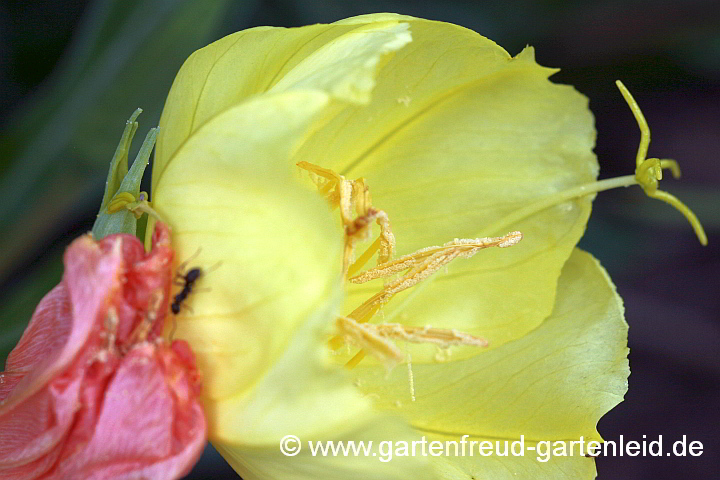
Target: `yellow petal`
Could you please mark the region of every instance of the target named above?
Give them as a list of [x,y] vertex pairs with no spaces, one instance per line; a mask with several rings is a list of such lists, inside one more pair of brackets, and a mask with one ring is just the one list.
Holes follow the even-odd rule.
[[153,188],[157,177],[189,136],[215,116],[255,95],[269,91],[278,92],[295,89],[323,91],[340,100],[352,102],[368,102],[370,92],[375,85],[374,77],[382,59],[389,53],[401,48],[411,40],[406,24],[393,19],[368,25],[315,25],[293,29],[262,27],[245,30],[228,36],[196,52],[188,58],[175,79],[164,108],[160,123],[161,132],[158,138],[153,173]]
[[[624,320],[622,303],[606,273],[589,254],[576,249],[564,268],[558,283],[557,301],[552,315],[535,330],[523,337],[494,350],[461,360],[432,365],[413,365],[415,402],[410,401],[407,372],[398,366],[388,377],[384,369],[359,365],[354,371],[363,391],[378,394],[377,406],[382,410],[401,414],[420,432],[435,440],[460,440],[463,434],[471,435],[470,440],[519,440],[523,434],[527,446],[541,440],[601,440],[595,426],[601,416],[621,401],[627,389],[628,366],[626,341],[627,325]],[[443,459],[448,474],[444,478],[465,478],[469,475],[496,479],[527,478],[570,479],[593,478],[592,460],[584,458],[560,459],[556,467],[543,465],[527,452],[524,458],[472,457]]]
[[[575,446],[575,456],[548,456],[543,445],[541,455],[534,451],[526,451],[524,456],[491,456],[478,458],[477,452],[474,457],[435,457],[435,468],[442,480],[466,480],[473,476],[478,479],[483,478],[495,480],[514,480],[520,478],[538,480],[591,480],[596,478],[596,471],[594,459],[578,455],[579,446]],[[458,441],[458,437],[448,437],[441,435],[428,436],[428,441]],[[500,443],[501,452],[505,448],[504,443]],[[533,445],[525,441],[526,448]],[[569,446],[558,448],[565,448],[569,450]],[[508,447],[512,448],[511,441]],[[495,444],[493,439],[493,449]]]
[[214,119],[188,139],[156,181],[153,206],[172,228],[178,263],[201,251],[188,267],[200,267],[209,272],[198,280],[186,303],[193,311],[183,310],[177,321],[177,336],[189,340],[198,358],[198,364],[206,377],[204,396],[213,401],[242,393],[259,379],[282,354],[295,328],[320,306],[327,303],[331,290],[337,288],[341,241],[333,233],[328,206],[316,195],[300,188],[288,170],[275,159],[288,157],[315,114],[327,104],[327,95],[317,92],[289,92],[260,97],[228,110]]
[[332,40],[305,58],[270,88],[268,92],[274,92],[295,89],[317,89],[331,93],[336,98],[360,104],[366,104],[370,99],[370,94],[375,85],[376,71],[382,57],[403,47],[412,40],[408,28],[408,24],[391,21],[362,26]]
[[[421,457],[395,457],[388,461],[379,461],[382,457],[345,455],[341,454],[323,456],[319,454],[312,456],[307,443],[303,443],[303,450],[296,456],[283,456],[279,450],[280,436],[274,442],[258,446],[229,446],[215,442],[212,443],[227,462],[239,473],[244,480],[310,480],[321,479],[344,480],[423,480],[438,479],[437,475],[427,460]],[[343,424],[331,426],[342,428],[331,435],[322,436],[321,441],[347,442],[353,441],[358,443],[372,441],[377,445],[384,441],[404,441],[410,443],[418,438],[406,425],[396,419],[376,415],[368,418],[368,425],[352,429],[343,428]],[[318,441],[318,437],[307,437],[312,442]]]
[[[245,480],[333,478],[342,479],[378,479],[435,478],[427,459],[409,457],[382,463],[376,456],[312,455],[307,441],[317,442],[336,441],[372,442],[377,446],[383,441],[404,440],[410,442],[419,438],[409,426],[399,418],[376,412],[372,406],[372,396],[364,396],[353,387],[346,373],[330,361],[326,344],[328,321],[337,305],[330,302],[326,309],[320,310],[299,328],[288,344],[288,348],[247,397],[238,396],[211,404],[211,442]],[[294,435],[300,440],[300,452],[294,456],[284,456],[280,450],[280,442],[287,435]],[[287,447],[297,447],[298,443],[289,443]]]
[[[509,221],[511,213],[555,192],[595,180],[598,168],[592,151],[595,133],[586,98],[570,87],[551,83],[547,78],[554,70],[536,65],[531,47],[514,58],[493,42],[469,30],[449,24],[410,19],[413,42],[398,52],[380,71],[371,102],[365,106],[347,105],[333,112],[298,151],[294,161],[305,161],[331,169],[351,179],[365,177],[375,206],[387,212],[397,240],[398,256],[457,238],[494,236],[517,230],[524,232],[524,241],[510,249],[483,252],[471,260],[455,262],[434,281],[400,295],[384,308],[384,321],[459,329],[488,338],[492,349],[535,328],[552,310],[556,280],[562,267],[583,232],[591,208],[588,196],[549,208],[531,217]],[[379,289],[378,284],[351,287],[345,314]]]

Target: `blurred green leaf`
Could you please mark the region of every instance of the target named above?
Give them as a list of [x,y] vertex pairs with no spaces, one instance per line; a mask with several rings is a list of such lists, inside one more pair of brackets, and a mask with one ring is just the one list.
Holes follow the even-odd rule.
[[[7,233],[0,241],[4,254],[0,260],[0,272],[5,273],[25,260],[30,252],[42,245],[56,220],[66,215],[91,184],[104,177],[126,119],[140,105],[148,112],[144,124],[149,127],[157,123],[164,100],[177,70],[190,53],[215,38],[230,0],[207,0],[202,2],[183,0],[107,0],[95,3],[87,15],[61,67],[47,82],[43,90],[10,124],[0,137],[0,155],[7,159],[0,180],[0,225]],[[243,9],[252,9],[254,2],[244,2]]]
[[63,246],[46,253],[41,263],[20,281],[8,289],[0,293],[0,304],[2,308],[0,312],[0,361],[3,366],[5,359],[20,338],[39,300],[59,282],[62,276],[63,268],[62,258],[65,247]]

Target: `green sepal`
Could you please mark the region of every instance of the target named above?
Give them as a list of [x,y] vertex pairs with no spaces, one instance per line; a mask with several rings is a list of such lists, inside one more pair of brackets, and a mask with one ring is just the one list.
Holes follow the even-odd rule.
[[139,123],[135,121],[142,110],[138,108],[131,116],[127,123],[119,144],[110,165],[103,200],[92,231],[94,238],[98,240],[110,234],[121,233],[136,234],[138,218],[137,210],[130,208],[135,204],[147,201],[146,194],[140,192],[140,186],[145,169],[148,165],[150,156],[157,136],[157,128],[150,129],[132,165],[128,171],[128,152]]
[[141,112],[142,114],[142,109],[138,107],[127,121],[119,144],[111,161],[101,208],[101,212],[105,209],[112,198],[119,188],[123,178],[128,174],[128,157],[129,149],[139,124],[135,121]]

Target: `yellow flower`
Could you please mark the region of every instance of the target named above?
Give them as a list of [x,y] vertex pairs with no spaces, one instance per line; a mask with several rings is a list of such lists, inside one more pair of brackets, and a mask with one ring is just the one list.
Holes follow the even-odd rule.
[[[586,99],[569,86],[553,84],[547,79],[555,70],[536,65],[531,47],[513,57],[488,39],[459,26],[390,14],[377,14],[295,29],[260,27],[232,34],[191,55],[175,80],[161,119],[152,181],[153,207],[171,226],[179,260],[194,256],[191,264],[207,270],[178,319],[176,336],[190,341],[205,379],[205,403],[213,444],[246,480],[278,478],[503,478],[566,479],[594,478],[594,460],[576,453],[573,457],[499,456],[457,456],[403,455],[401,441],[485,441],[524,440],[528,447],[539,441],[601,440],[595,428],[598,419],[623,398],[628,372],[622,303],[605,272],[590,255],[575,249],[589,216],[598,168],[592,150],[595,134]],[[426,278],[412,268],[405,278],[415,285],[374,303],[366,301],[389,287],[379,279],[355,286],[340,274],[370,243],[357,242],[353,232],[367,233],[369,220],[378,220],[382,240],[373,244],[384,263],[396,238],[396,257],[460,238],[499,236],[518,229],[525,238],[512,248],[483,250],[473,258],[438,264],[440,272]],[[374,441],[376,456],[312,456],[307,440]],[[358,348],[328,349],[328,340],[339,331],[346,342],[367,335],[356,343],[382,360],[399,351],[407,364],[388,371],[377,359],[355,357],[350,370],[342,368]],[[278,445],[285,435],[295,435],[304,443],[297,456],[283,456]],[[397,335],[420,343],[395,342],[377,327],[363,327],[365,319],[372,325],[391,323]],[[394,443],[392,460],[378,449],[382,441]],[[433,251],[464,255],[457,243]],[[438,349],[443,334],[461,346]],[[366,315],[352,315],[364,303]],[[487,348],[478,347],[481,337],[490,341]]]

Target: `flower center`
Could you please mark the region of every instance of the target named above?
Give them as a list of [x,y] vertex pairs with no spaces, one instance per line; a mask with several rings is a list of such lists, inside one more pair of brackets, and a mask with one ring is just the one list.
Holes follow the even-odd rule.
[[[344,344],[353,345],[361,349],[345,366],[353,368],[369,353],[391,368],[403,360],[404,356],[392,340],[402,340],[407,342],[433,344],[445,349],[455,345],[488,346],[486,339],[455,330],[434,328],[430,326],[420,327],[410,327],[394,323],[373,324],[369,323],[378,311],[397,294],[422,282],[456,258],[470,258],[482,249],[495,246],[502,248],[514,245],[522,239],[522,233],[515,231],[502,237],[467,239],[455,239],[440,246],[427,247],[410,254],[393,259],[396,243],[387,213],[373,207],[368,186],[363,178],[351,181],[333,171],[305,162],[299,162],[298,167],[308,171],[319,190],[328,200],[333,208],[339,208],[344,231],[343,277],[356,285],[380,278],[396,277],[384,284],[381,290],[369,298],[345,317],[338,317],[336,324],[338,334],[330,340],[330,347],[337,350]],[[355,251],[358,243],[371,238],[373,221],[380,226],[380,234],[374,243],[355,260]],[[376,253],[378,254],[376,267],[357,274]]]

